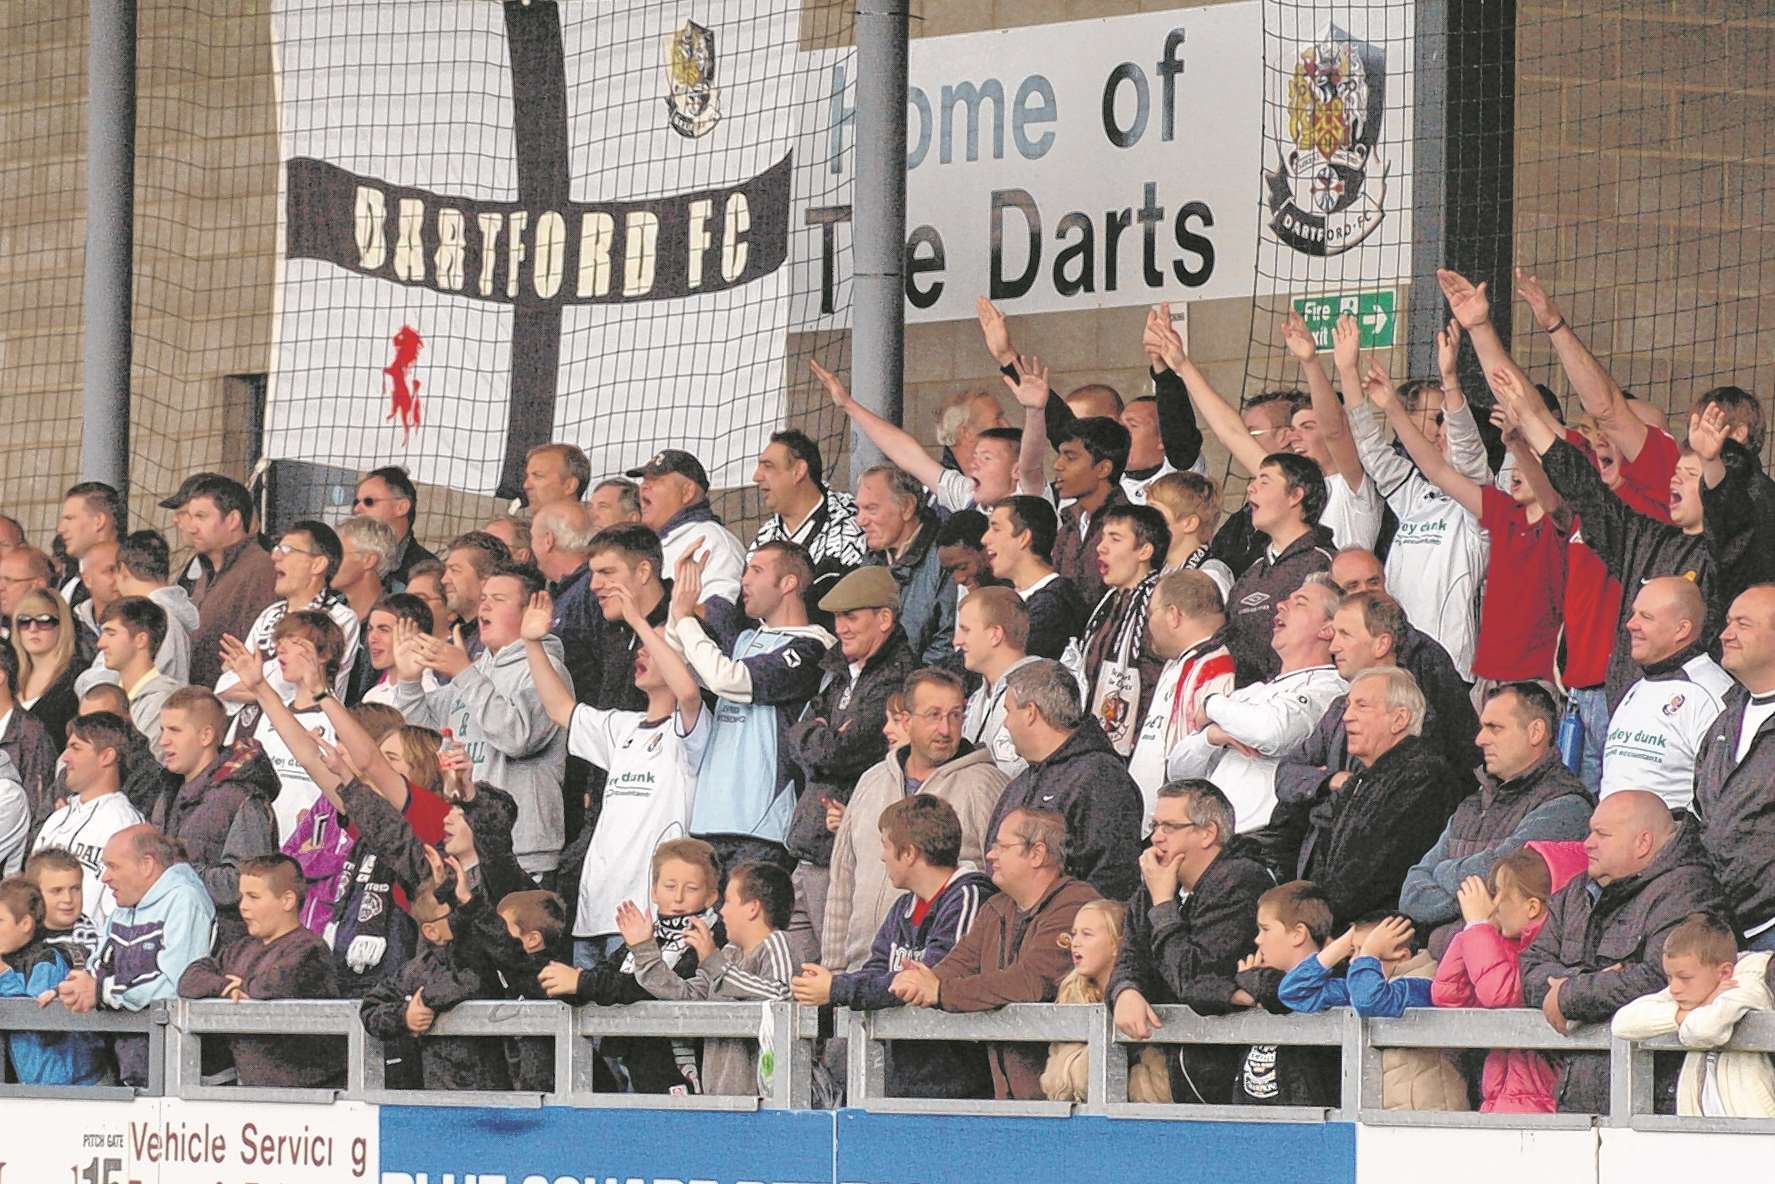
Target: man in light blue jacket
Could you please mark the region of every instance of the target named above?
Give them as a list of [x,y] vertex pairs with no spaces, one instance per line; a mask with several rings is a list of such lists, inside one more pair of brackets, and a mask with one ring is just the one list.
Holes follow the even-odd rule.
[[[70,1011],[87,1012],[99,1007],[137,1012],[157,1001],[177,998],[177,983],[189,964],[210,954],[214,936],[215,907],[196,870],[183,861],[178,845],[145,822],[119,830],[103,848],[101,881],[115,894],[117,906],[107,917],[94,958],[85,970],[73,972],[57,986],[57,997]],[[125,1085],[148,1084],[148,1038],[122,1035],[114,1042],[121,1078]]]

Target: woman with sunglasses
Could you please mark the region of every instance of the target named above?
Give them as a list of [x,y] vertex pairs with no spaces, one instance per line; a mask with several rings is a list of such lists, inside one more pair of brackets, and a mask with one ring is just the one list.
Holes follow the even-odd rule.
[[75,636],[72,615],[65,600],[57,592],[47,589],[31,589],[20,598],[11,619],[12,643],[19,662],[18,698],[20,705],[44,725],[59,752],[65,742],[67,724],[77,713],[79,700],[73,684],[78,670],[75,660]]

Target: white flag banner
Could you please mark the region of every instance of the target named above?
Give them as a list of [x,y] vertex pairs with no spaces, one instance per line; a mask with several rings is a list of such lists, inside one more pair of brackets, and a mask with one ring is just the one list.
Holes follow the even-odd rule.
[[780,424],[790,306],[786,268],[794,152],[804,105],[797,45],[798,4],[602,0],[597,4],[468,0],[275,0],[274,21],[283,168],[276,342],[265,438],[267,456],[358,469],[401,462],[417,481],[487,494],[515,495],[528,448],[553,439],[583,446],[598,474],[638,465],[667,443],[697,453],[717,486],[743,484],[768,431]]

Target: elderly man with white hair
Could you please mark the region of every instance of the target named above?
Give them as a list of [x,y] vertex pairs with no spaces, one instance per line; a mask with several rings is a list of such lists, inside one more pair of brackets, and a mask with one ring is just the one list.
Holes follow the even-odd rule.
[[1326,895],[1338,928],[1378,911],[1396,909],[1405,877],[1420,857],[1434,845],[1456,807],[1463,783],[1422,735],[1427,703],[1412,674],[1398,667],[1372,667],[1355,674],[1350,683],[1344,718],[1350,756],[1358,763],[1354,772],[1334,790],[1327,784],[1311,808],[1310,825],[1295,867],[1297,877],[1312,880]]
[[347,682],[346,703],[357,704],[376,684],[380,675],[373,662],[367,642],[370,613],[389,590],[384,583],[395,567],[398,541],[392,527],[375,517],[354,516],[339,523],[336,528],[342,551],[341,560],[329,587],[342,596],[364,626],[365,644],[357,646]]

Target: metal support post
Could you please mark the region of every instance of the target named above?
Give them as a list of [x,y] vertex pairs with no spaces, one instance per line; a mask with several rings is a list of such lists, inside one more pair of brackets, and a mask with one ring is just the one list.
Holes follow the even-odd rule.
[[[904,363],[904,282],[909,0],[859,0],[855,23],[858,77],[856,107],[857,163],[853,224],[853,272],[852,389],[858,402],[890,422],[901,424]],[[882,455],[860,431],[853,432],[851,459],[853,479]]]
[[83,479],[104,481],[121,490],[127,489],[129,457],[134,154],[136,134],[136,0],[89,0],[90,25],[88,64],[87,190],[83,308],[84,329],[81,471]]

